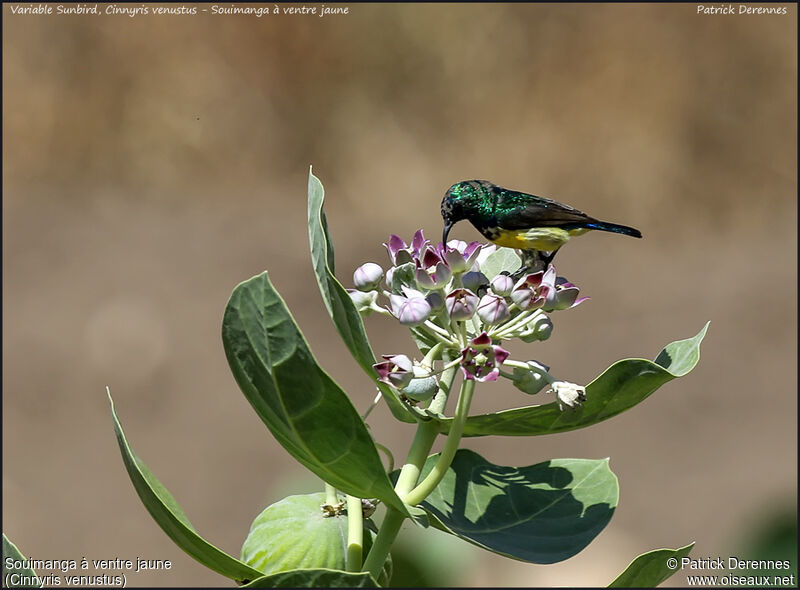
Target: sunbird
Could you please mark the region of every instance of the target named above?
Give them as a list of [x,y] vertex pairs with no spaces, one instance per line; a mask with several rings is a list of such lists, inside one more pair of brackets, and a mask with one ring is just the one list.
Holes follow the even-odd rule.
[[469,180],[454,184],[447,190],[441,204],[441,214],[444,222],[443,243],[447,242],[449,232],[453,225],[461,220],[466,219],[487,239],[496,245],[521,250],[523,270],[536,270],[537,266],[546,269],[553,259],[556,253],[571,237],[581,235],[591,230],[601,230],[641,238],[641,231],[628,226],[600,221],[570,206],[542,197],[503,188],[485,180]]

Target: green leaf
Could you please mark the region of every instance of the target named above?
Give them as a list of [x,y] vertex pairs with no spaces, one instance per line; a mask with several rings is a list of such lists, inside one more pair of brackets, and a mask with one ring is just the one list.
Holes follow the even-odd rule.
[[311,254],[316,279],[325,305],[341,337],[351,354],[362,369],[377,385],[395,418],[405,422],[415,422],[413,414],[391,387],[377,381],[377,376],[372,366],[377,362],[368,340],[362,319],[346,290],[334,275],[334,262],[333,247],[329,236],[327,221],[323,208],[324,196],[324,189],[319,179],[312,174],[310,169],[308,188],[308,223]]
[[379,587],[368,572],[352,573],[337,570],[321,569],[299,569],[282,572],[261,577],[241,587],[246,588],[281,588],[286,587],[293,588],[375,588]]
[[[693,542],[686,546],[678,549],[658,549],[643,554],[635,558],[630,564],[608,587],[631,587],[648,588],[655,587],[670,577],[680,565],[681,559],[688,556],[694,545]],[[669,560],[674,560],[674,566],[670,568]]]
[[260,577],[261,573],[215,547],[199,536],[179,505],[170,493],[135,454],[127,441],[116,413],[110,392],[107,390],[115,432],[124,463],[134,487],[142,502],[161,529],[183,550],[200,563],[217,572],[240,583]]
[[[2,554],[3,560],[3,587],[28,588],[42,588],[42,583],[35,571],[29,567],[16,567],[14,562],[25,562],[26,558],[16,546],[3,532]],[[11,560],[11,567],[7,567],[7,560]]]
[[414,262],[408,262],[395,267],[395,269],[392,274],[391,291],[396,294],[403,294],[402,287],[405,286],[414,289],[418,289],[416,281],[416,266]]
[[225,311],[222,329],[223,344],[230,367],[242,391],[259,416],[281,445],[296,459],[329,484],[348,494],[362,498],[377,498],[408,515],[404,504],[396,494],[385,472],[372,438],[363,421],[345,393],[317,364],[304,338],[284,302],[264,272],[240,284],[234,289]]
[[[509,467],[492,464],[468,449],[459,449],[443,480],[420,506],[428,512],[432,525],[485,549],[518,560],[541,564],[555,563],[573,556],[589,544],[609,522],[618,503],[618,481],[608,466],[608,460],[556,459],[526,467]],[[429,471],[439,456],[435,455],[428,458],[421,478]]]
[[512,273],[519,269],[522,263],[520,258],[513,249],[503,247],[499,247],[492,253],[491,253],[481,265],[481,272],[490,280],[504,271]]
[[[708,328],[707,324],[695,337],[671,343],[658,355],[655,362],[642,359],[629,359],[618,361],[585,387],[587,400],[579,408],[560,410],[556,402],[501,411],[490,414],[470,416],[465,425],[464,436],[484,436],[491,435],[514,436],[529,436],[549,434],[584,428],[608,419],[629,409],[647,398],[662,385],[691,371],[699,360],[699,346]],[[452,418],[440,420],[441,432],[448,432]]]
[[710,322],[707,322],[701,331],[695,336],[691,338],[670,343],[663,349],[655,359],[655,363],[666,369],[673,375],[677,377],[683,376],[691,371],[696,365],[700,357],[700,345],[706,334]]

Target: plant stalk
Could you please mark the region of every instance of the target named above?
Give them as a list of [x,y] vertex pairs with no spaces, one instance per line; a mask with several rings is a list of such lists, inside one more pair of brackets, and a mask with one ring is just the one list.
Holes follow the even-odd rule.
[[405,502],[413,506],[423,501],[435,488],[440,482],[451,465],[461,439],[475,387],[475,381],[470,379],[464,379],[462,385],[454,419],[447,437],[445,445],[435,465],[422,482],[403,498]]
[[395,540],[399,532],[405,517],[402,513],[391,508],[388,508],[378,534],[375,538],[371,549],[361,569],[370,573],[376,581],[389,554],[391,547]]
[[345,563],[347,572],[357,572],[361,570],[362,562],[363,534],[363,516],[361,499],[353,496],[347,495],[348,535],[348,542]]
[[[416,432],[405,463],[402,468],[396,484],[395,489],[401,499],[414,487],[417,482],[420,473],[438,433],[438,427],[436,421],[418,422]],[[405,516],[396,510],[388,508],[385,517],[368,555],[362,567],[362,571],[368,571],[376,580],[399,532]],[[440,379],[440,389],[428,409],[438,413],[443,412],[457,371],[457,366],[453,365],[445,371]],[[446,352],[442,360],[446,363],[452,361]]]
[[331,485],[324,481],[325,488],[326,500],[326,504],[327,504],[333,507],[337,505],[339,501],[337,496],[335,487]]

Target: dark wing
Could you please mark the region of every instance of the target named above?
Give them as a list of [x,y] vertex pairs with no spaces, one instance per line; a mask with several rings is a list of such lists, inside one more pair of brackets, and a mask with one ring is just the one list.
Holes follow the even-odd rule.
[[515,230],[536,227],[581,227],[589,223],[597,222],[597,220],[572,207],[546,198],[502,188],[496,186],[496,201],[495,216],[500,227],[504,229]]

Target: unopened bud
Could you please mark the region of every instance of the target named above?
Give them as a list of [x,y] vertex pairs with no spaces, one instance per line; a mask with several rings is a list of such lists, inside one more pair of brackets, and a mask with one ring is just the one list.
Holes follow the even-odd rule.
[[441,311],[444,307],[444,297],[438,291],[434,291],[430,293],[424,297],[430,306],[432,311],[435,312]]
[[545,376],[550,368],[535,361],[527,361],[528,368],[514,367],[513,374],[513,383],[516,388],[525,393],[532,395],[537,393],[549,382]]
[[478,304],[477,313],[481,320],[487,324],[496,324],[501,322],[508,318],[510,314],[508,307],[503,297],[493,294],[487,294],[483,296]]
[[478,271],[471,271],[464,274],[462,278],[462,284],[464,288],[468,289],[474,293],[478,293],[481,288],[489,285],[489,280],[484,274]]
[[510,276],[501,274],[493,278],[490,284],[491,290],[496,294],[502,297],[506,297],[509,296],[514,286],[514,281]]
[[431,398],[437,392],[439,387],[436,377],[430,376],[428,371],[418,366],[414,366],[413,371],[414,377],[407,386],[400,390],[407,397],[415,401],[423,401]]
[[416,296],[408,298],[399,295],[391,294],[390,299],[393,315],[399,320],[401,324],[411,327],[416,326],[424,322],[431,315],[431,308],[425,298]]
[[520,339],[527,343],[538,341],[543,341],[548,339],[552,333],[553,329],[553,324],[549,317],[545,315],[540,315],[531,321],[519,335]]
[[383,270],[377,263],[368,262],[355,269],[353,277],[354,285],[358,290],[366,292],[376,289],[379,285],[384,275]]

